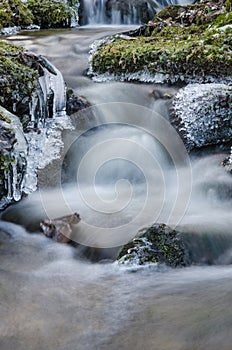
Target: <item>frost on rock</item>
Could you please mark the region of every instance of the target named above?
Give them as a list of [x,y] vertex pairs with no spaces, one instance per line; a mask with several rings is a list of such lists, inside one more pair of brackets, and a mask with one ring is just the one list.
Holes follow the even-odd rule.
[[164,224],[155,224],[148,228],[147,228],[140,232],[138,236],[128,243],[122,247],[118,255],[117,260],[119,264],[130,266],[143,265],[155,264],[157,265],[164,264],[171,267],[184,266],[189,264],[187,253],[183,244],[182,238],[180,237],[178,232],[169,227]]
[[46,120],[43,126],[40,128],[39,133],[33,130],[26,134],[26,138],[29,146],[27,161],[27,165],[26,172],[24,179],[23,189],[24,193],[29,194],[37,189],[37,170],[45,168],[49,163],[56,159],[59,159],[61,150],[63,147],[62,135],[62,131],[66,129],[72,129],[72,125],[70,120],[68,116],[64,116],[62,117],[55,117],[50,120]]
[[17,26],[14,26],[12,27],[1,28],[0,31],[0,35],[11,35],[15,34],[20,31],[21,27]]
[[28,147],[26,139],[23,133],[22,126],[18,117],[9,112],[2,107],[0,107],[0,114],[5,117],[0,119],[0,125],[1,133],[0,142],[0,160],[1,164],[0,173],[0,209],[4,208],[12,201],[18,201],[21,197],[23,185],[23,178],[26,168],[26,160]]
[[[226,84],[232,85],[232,79],[230,76],[226,76],[222,75],[217,77],[212,75],[206,74],[200,75],[196,73],[192,74],[191,72],[179,73],[175,73],[168,71],[166,73],[164,72],[151,73],[147,67],[139,69],[132,73],[121,72],[120,74],[116,73],[108,73],[110,72],[100,73],[93,69],[93,60],[94,56],[100,48],[102,46],[106,46],[114,42],[118,38],[126,36],[123,34],[119,34],[112,36],[108,36],[102,39],[95,40],[90,47],[89,58],[89,65],[87,74],[96,82],[119,81],[137,81],[145,83],[151,83],[164,84],[162,83],[174,84],[179,82],[183,82],[191,84],[198,83],[203,84],[203,83]],[[132,37],[127,37],[131,40],[135,39]]]
[[43,70],[38,80],[37,88],[31,99],[29,120],[24,129],[21,122],[17,116],[0,107],[1,118],[0,119],[1,136],[0,141],[0,155],[1,159],[0,180],[0,209],[2,209],[14,201],[19,201],[24,193],[29,194],[37,189],[37,173],[38,169],[42,169],[55,159],[59,159],[61,150],[63,146],[62,133],[63,129],[72,129],[72,125],[70,119],[66,114],[66,87],[61,73],[48,61],[45,58],[28,53],[29,57],[35,58],[40,65],[40,71]]
[[223,144],[230,141],[232,136],[232,87],[224,84],[191,84],[179,90],[173,101],[172,110],[171,121],[178,131],[182,138],[188,150],[205,146],[212,145]]
[[29,146],[27,162],[27,168],[24,181],[23,191],[28,194],[36,190],[37,186],[37,170],[42,169],[50,163],[51,161],[60,157],[60,152],[63,146],[62,135],[62,131],[65,129],[72,129],[71,121],[67,115],[66,117],[66,87],[62,75],[59,70],[44,58],[41,57],[44,74],[40,76],[37,90],[32,99],[30,109],[30,121],[28,125],[28,131],[25,135]]
[[147,240],[147,238],[143,237],[144,238],[139,238],[133,239],[133,243],[134,245],[133,247],[128,249],[127,254],[123,255],[119,260],[118,258],[118,263],[132,266],[135,265],[143,265],[147,264],[152,263],[152,257],[155,253],[155,251],[152,247],[152,243]]

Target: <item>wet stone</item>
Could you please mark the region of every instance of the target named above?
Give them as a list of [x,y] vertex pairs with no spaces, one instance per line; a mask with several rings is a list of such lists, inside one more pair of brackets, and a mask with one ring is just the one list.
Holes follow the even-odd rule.
[[41,230],[45,236],[54,240],[58,242],[59,243],[67,243],[71,242],[72,225],[74,224],[78,224],[79,223],[81,219],[79,214],[75,213],[74,214],[66,216],[52,220],[51,219],[47,219],[41,222],[40,225]]

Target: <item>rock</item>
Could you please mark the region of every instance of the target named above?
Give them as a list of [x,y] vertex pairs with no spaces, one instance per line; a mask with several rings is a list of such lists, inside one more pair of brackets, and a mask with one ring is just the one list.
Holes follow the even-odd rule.
[[[62,136],[63,129],[72,129],[70,118],[66,116],[66,87],[62,76],[58,69],[51,64],[48,60],[43,57],[25,51],[20,47],[0,41],[0,88],[1,92],[0,101],[4,107],[0,116],[1,125],[5,123],[2,127],[2,139],[0,145],[0,153],[3,154],[1,160],[2,162],[0,192],[0,210],[12,202],[20,200],[23,194],[28,194],[36,190],[38,169],[42,169],[55,159],[59,158],[63,147]],[[13,144],[14,133],[16,141],[14,149],[10,149]],[[11,125],[6,125],[7,119]],[[6,155],[7,148],[9,148],[8,154]]]
[[33,0],[27,0],[23,1],[19,0],[15,0],[5,1],[5,0],[0,3],[0,29],[3,27],[7,28],[11,26],[16,26],[20,29],[23,28],[27,28],[27,26],[38,25],[42,28],[61,27],[68,27],[72,24],[72,20],[73,16],[76,16],[76,12],[78,4],[78,0],[58,0],[54,1],[44,0],[37,1]]
[[67,92],[66,112],[66,114],[70,116],[75,113],[86,108],[90,107],[90,103],[83,97],[75,95],[75,94],[72,89],[68,89]]
[[189,84],[189,85],[179,90],[172,103],[171,122],[177,130],[189,151],[198,148],[215,145],[222,145],[231,141],[232,135],[232,87],[224,84]]
[[147,265],[154,263],[158,265],[163,264],[172,267],[184,267],[193,264],[204,264],[210,265],[215,264],[219,264],[223,261],[223,257],[227,255],[231,250],[232,244],[232,239],[231,234],[225,234],[221,229],[214,231],[205,231],[205,227],[199,227],[192,231],[191,228],[185,227],[180,227],[176,230],[164,224],[153,224],[152,226],[141,231],[138,234],[135,238],[121,248],[117,258],[119,264],[131,266],[142,265]]
[[178,232],[163,224],[155,224],[141,232],[139,232],[139,236],[135,238],[123,247],[119,253],[117,259],[120,264],[135,265],[143,265],[151,263],[164,264],[168,266],[174,267],[181,266],[185,266],[189,264],[187,252],[186,251],[182,240]]
[[13,201],[18,201],[21,197],[22,190],[23,184],[23,180],[26,168],[27,160],[26,162],[28,148],[27,141],[23,133],[22,125],[21,124],[19,118],[0,106],[0,161],[1,165],[0,170],[0,210],[5,208],[7,205]]
[[231,20],[231,12],[226,11],[225,0],[217,1],[205,1],[199,4],[183,6],[172,5],[162,10],[146,25],[134,31],[122,33],[137,40],[125,40],[117,34],[94,43],[91,48],[89,73],[95,81],[106,81],[110,80],[151,82],[172,84],[184,82],[188,83],[227,82],[231,83],[232,55],[230,44],[232,39]]
[[81,220],[79,214],[75,213],[74,214],[62,217],[57,219],[51,220],[47,219],[43,221],[40,223],[40,227],[44,235],[55,240],[56,241],[60,243],[67,243],[71,242],[72,225],[74,224],[78,224]]
[[232,148],[231,146],[231,151],[230,156],[225,159],[222,163],[222,165],[228,173],[229,172],[232,176]]

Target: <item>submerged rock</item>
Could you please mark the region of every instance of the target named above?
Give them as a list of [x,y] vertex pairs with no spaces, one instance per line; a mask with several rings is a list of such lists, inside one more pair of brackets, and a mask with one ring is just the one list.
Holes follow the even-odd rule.
[[123,247],[119,253],[117,259],[120,264],[135,265],[143,265],[151,263],[164,264],[173,267],[181,266],[185,266],[189,264],[188,256],[185,250],[183,242],[178,232],[163,224],[155,224],[150,227],[139,233],[139,236],[135,238]]
[[172,103],[171,122],[175,127],[182,138],[188,150],[207,146],[218,145],[222,145],[231,141],[232,137],[232,87],[224,84],[190,84],[179,90]]
[[231,251],[232,243],[232,239],[231,235],[226,234],[222,231],[216,232],[206,232],[203,226],[202,232],[193,232],[186,228],[183,228],[175,230],[164,224],[153,224],[152,226],[141,231],[138,234],[135,238],[121,248],[117,258],[118,263],[124,265],[131,266],[155,264],[159,265],[164,264],[171,267],[181,267],[188,266],[192,264],[205,264],[209,265],[214,264],[223,264],[224,258]]
[[60,243],[67,243],[71,242],[72,225],[74,224],[78,224],[79,223],[81,219],[79,214],[75,213],[74,214],[62,217],[57,219],[51,220],[47,219],[43,221],[40,223],[40,227],[44,235],[48,237],[49,238],[51,238]]
[[71,116],[73,114],[77,112],[86,108],[90,107],[90,103],[83,97],[75,95],[74,91],[72,89],[68,89],[67,92],[67,96],[66,111],[67,115]]

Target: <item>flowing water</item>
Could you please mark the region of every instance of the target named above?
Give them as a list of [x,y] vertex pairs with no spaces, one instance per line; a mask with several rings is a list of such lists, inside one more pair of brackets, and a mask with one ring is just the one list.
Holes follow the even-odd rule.
[[136,0],[125,1],[109,0],[80,0],[81,16],[80,21],[82,25],[96,25],[103,24],[120,25],[125,24],[123,25],[139,24],[146,23],[153,18],[156,12],[160,10],[165,6],[178,4],[183,5],[193,2],[192,0],[150,0],[146,1]]
[[[4,350],[81,349],[151,349],[162,350],[231,349],[231,330],[232,314],[230,310],[232,279],[230,264],[232,258],[230,241],[232,220],[231,215],[231,178],[219,165],[224,155],[204,156],[190,161],[179,139],[168,123],[167,100],[153,97],[158,94],[174,94],[175,88],[117,82],[101,83],[92,82],[85,74],[88,65],[87,56],[89,45],[96,39],[126,29],[121,27],[91,28],[73,30],[23,33],[11,39],[33,51],[46,56],[62,73],[69,86],[77,93],[86,97],[94,107],[72,117],[78,129],[67,132],[64,136],[66,144],[63,154],[64,162],[45,170],[40,179],[42,188],[39,192],[7,210],[3,217],[15,223],[1,222],[0,260],[1,278],[0,290],[1,302],[0,348]],[[93,264],[83,258],[82,250],[55,243],[38,234],[29,234],[20,224],[30,229],[46,215],[56,217],[75,210],[80,213],[82,220],[77,226],[75,240],[82,243],[102,250],[97,257],[111,259],[115,257],[118,245],[132,237],[140,227],[155,221],[165,222],[183,229],[193,234],[193,245],[200,255],[199,262],[210,262],[219,264],[211,266],[199,266],[174,270],[152,266],[143,269],[125,268],[103,260]],[[56,184],[58,179],[59,187],[46,189],[52,175]],[[201,246],[199,237],[204,234],[206,245]],[[229,238],[222,244],[224,237]]]

